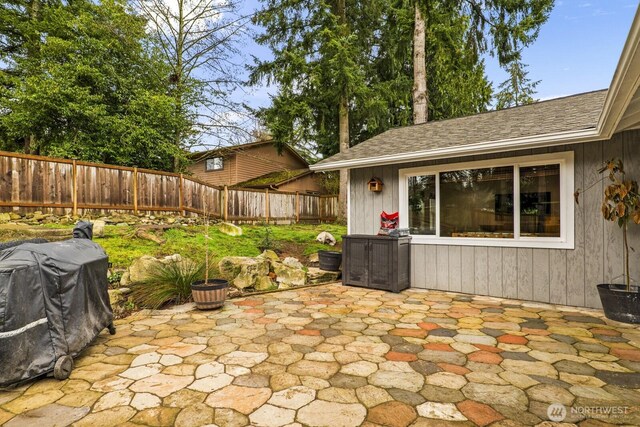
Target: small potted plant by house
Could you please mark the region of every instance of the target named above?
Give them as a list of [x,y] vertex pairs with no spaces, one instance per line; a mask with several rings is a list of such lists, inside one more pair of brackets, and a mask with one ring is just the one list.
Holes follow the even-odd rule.
[[318,255],[319,265],[320,269],[327,271],[340,271],[340,268],[342,260],[342,253],[337,251],[319,250]]
[[609,184],[605,186],[604,197],[602,205],[602,214],[605,219],[616,223],[622,229],[624,266],[624,283],[604,284],[598,284],[598,291],[606,317],[613,320],[629,323],[640,323],[640,289],[637,284],[633,282],[630,276],[628,230],[629,222],[632,221],[636,224],[640,224],[640,195],[638,191],[638,183],[634,180],[626,180],[623,162],[618,159],[608,161],[604,167],[599,170],[600,173],[608,173]]
[[211,272],[209,250],[209,225],[210,219],[208,214],[206,201],[203,195],[203,211],[205,219],[205,253],[204,280],[200,280],[192,283],[191,286],[192,297],[198,309],[207,310],[219,308],[224,305],[226,298],[229,284],[227,280],[216,278],[209,278]]

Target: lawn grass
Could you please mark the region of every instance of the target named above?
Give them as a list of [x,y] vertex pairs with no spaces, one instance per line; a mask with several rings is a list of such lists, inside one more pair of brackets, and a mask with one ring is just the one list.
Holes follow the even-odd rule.
[[[115,270],[127,268],[134,260],[144,255],[151,255],[157,257],[177,253],[185,257],[197,260],[204,259],[205,249],[204,226],[192,226],[170,229],[158,235],[167,240],[162,245],[134,236],[135,228],[127,226],[105,226],[105,237],[95,239],[106,251]],[[323,231],[329,231],[339,243],[336,247],[339,251],[342,234],[346,234],[346,226],[331,224],[295,224],[293,225],[269,225],[272,240],[284,256],[293,256],[300,259],[318,251],[329,247],[315,241],[316,236]],[[242,225],[243,235],[234,237],[221,233],[216,225],[212,225],[209,230],[210,240],[210,256],[217,260],[225,256],[255,256],[260,254],[260,246],[266,235],[267,225]]]

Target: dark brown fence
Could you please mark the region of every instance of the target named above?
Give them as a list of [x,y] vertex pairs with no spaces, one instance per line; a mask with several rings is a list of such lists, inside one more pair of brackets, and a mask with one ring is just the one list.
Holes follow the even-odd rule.
[[55,214],[102,214],[112,211],[157,212],[175,212],[183,215],[208,213],[216,218],[239,222],[278,222],[331,221],[337,218],[337,197],[261,190],[215,187],[183,175],[157,171],[14,153],[0,151],[0,212],[14,211],[25,212],[39,210]]

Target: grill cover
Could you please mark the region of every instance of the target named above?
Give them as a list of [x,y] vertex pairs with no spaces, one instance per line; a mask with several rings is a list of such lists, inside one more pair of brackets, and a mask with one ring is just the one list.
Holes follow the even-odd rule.
[[103,249],[97,244],[87,239],[71,239],[60,242],[33,244],[25,244],[0,252],[0,360],[2,364],[0,371],[0,385],[6,385],[32,378],[53,370],[56,360],[65,355],[75,357],[105,328],[111,324],[113,316],[109,300],[107,279],[108,259]]

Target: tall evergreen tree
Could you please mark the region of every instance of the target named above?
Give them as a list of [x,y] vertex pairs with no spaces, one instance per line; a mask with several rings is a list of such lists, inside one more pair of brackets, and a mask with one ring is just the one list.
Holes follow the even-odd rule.
[[430,22],[431,13],[445,13],[453,20],[463,17],[468,19],[469,23],[465,37],[477,56],[488,51],[491,55],[496,56],[500,65],[506,68],[513,68],[520,57],[520,49],[529,45],[537,38],[541,25],[545,23],[554,4],[554,0],[413,0],[412,9],[415,13],[413,49],[414,84],[413,97],[414,123],[422,123],[428,120],[427,108],[430,93],[424,60],[429,56],[423,41],[430,31],[441,21],[434,23]]
[[176,117],[174,100],[166,92],[170,71],[153,49],[145,32],[145,21],[133,15],[125,4],[118,0],[58,2],[40,3],[36,20],[31,10],[35,0],[13,0],[12,4],[4,3],[0,13],[8,18],[0,28],[4,56],[0,65],[0,145],[3,149],[16,150],[95,161],[164,169],[172,168],[173,157],[182,153],[173,144],[172,129],[184,125],[185,117]]
[[509,65],[509,78],[503,82],[498,87],[499,91],[496,95],[496,108],[499,109],[529,104],[537,101],[533,97],[536,88],[540,81],[532,81],[528,76],[527,65],[518,60],[516,60]]
[[[320,154],[327,156],[339,151],[340,87],[347,87],[349,120],[349,145],[354,145],[389,128],[412,123],[413,46],[414,13],[413,0],[375,0],[371,1],[347,0],[345,5],[348,36],[344,36],[338,29],[337,0],[333,4],[320,1],[304,2],[300,0],[264,0],[264,7],[254,20],[266,30],[257,40],[271,48],[274,60],[258,61],[252,68],[251,83],[277,84],[279,92],[273,97],[271,106],[258,112],[277,141],[292,143],[315,141]],[[470,17],[453,15],[450,9],[439,7],[428,10],[429,31],[425,33],[427,83],[432,94],[428,107],[433,118],[446,118],[483,111],[491,99],[491,88],[484,74],[484,64],[468,36],[471,26]]]
[[[368,90],[365,75],[361,66],[371,49],[364,44],[361,32],[366,25],[370,11],[359,8],[356,2],[344,0],[332,0],[325,2],[309,2],[301,0],[265,0],[265,8],[255,16],[255,23],[265,26],[265,33],[258,37],[258,42],[269,46],[274,54],[273,61],[257,62],[251,69],[251,82],[256,83],[263,81],[278,84],[280,89],[271,106],[258,113],[266,123],[277,144],[295,144],[313,140],[321,153],[332,154],[349,146],[351,129],[358,124],[349,119],[355,104],[367,101]],[[341,190],[342,207],[344,211],[345,191]],[[344,187],[345,174],[341,178]],[[358,23],[356,17],[362,19]]]

